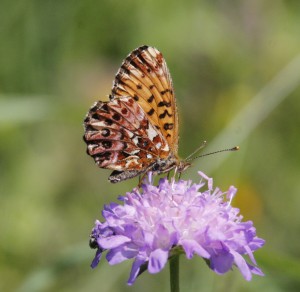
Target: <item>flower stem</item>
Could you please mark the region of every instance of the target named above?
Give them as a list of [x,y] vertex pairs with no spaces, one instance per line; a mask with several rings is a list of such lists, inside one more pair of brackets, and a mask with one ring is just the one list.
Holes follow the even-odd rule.
[[178,292],[180,291],[179,286],[179,255],[175,255],[171,257],[169,261],[170,271],[170,291],[173,292]]

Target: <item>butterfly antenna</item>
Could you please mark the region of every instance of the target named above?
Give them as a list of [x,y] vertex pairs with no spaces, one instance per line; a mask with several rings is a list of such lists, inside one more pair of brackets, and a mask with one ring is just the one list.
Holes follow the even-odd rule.
[[194,159],[210,155],[222,152],[235,151],[239,150],[241,148],[238,146],[234,146],[236,147],[220,150],[216,151],[200,155],[189,159],[189,161],[194,160]]
[[191,154],[187,157],[186,157],[185,161],[189,161],[193,159],[190,158],[206,146],[207,142],[208,141],[203,141],[201,145]]

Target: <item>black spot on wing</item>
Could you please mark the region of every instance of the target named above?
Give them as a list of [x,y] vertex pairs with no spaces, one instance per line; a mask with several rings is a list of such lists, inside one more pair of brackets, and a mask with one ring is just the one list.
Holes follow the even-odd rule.
[[109,149],[112,147],[112,142],[108,140],[105,140],[101,141],[101,145],[104,147],[102,148]]
[[121,68],[125,74],[126,73],[128,75],[132,74],[131,73],[129,69],[123,64],[121,67]]
[[162,114],[159,115],[159,118],[162,119],[166,117],[166,115],[169,115],[167,116],[172,117],[172,113],[171,115],[166,109]]
[[106,128],[103,128],[101,131],[101,135],[104,137],[106,137],[110,136],[110,130]]
[[104,121],[107,126],[111,126],[113,123],[114,122],[110,119],[105,119],[105,121]]
[[165,130],[169,130],[173,129],[173,123],[166,123],[165,122],[164,127]]
[[152,95],[146,100],[150,103],[152,103],[152,102],[154,99],[154,95]]
[[150,116],[152,116],[154,113],[155,112],[153,108],[151,109],[146,113]]
[[163,106],[170,107],[171,106],[171,102],[161,101],[158,103],[158,107],[165,107]]
[[118,121],[122,118],[121,117],[118,113],[114,113],[112,117],[114,120]]
[[107,103],[103,103],[101,109],[106,112],[109,112],[109,109]]

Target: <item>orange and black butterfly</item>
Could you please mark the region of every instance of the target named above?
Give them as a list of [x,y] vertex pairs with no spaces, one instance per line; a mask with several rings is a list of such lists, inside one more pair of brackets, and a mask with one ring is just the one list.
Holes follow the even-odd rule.
[[94,158],[95,162],[99,167],[114,170],[109,177],[110,182],[116,183],[151,171],[155,174],[166,173],[173,169],[180,172],[189,167],[190,163],[185,160],[180,160],[178,156],[178,115],[171,77],[165,61],[162,55],[155,47],[141,46],[133,51],[123,62],[114,80],[112,91],[107,102],[97,101],[90,109],[84,121],[85,132],[84,139],[87,144],[87,153]]

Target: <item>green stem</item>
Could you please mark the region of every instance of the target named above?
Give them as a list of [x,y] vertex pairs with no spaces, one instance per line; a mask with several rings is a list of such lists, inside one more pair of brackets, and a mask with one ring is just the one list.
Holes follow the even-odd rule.
[[170,291],[173,292],[178,292],[180,291],[179,286],[179,255],[175,255],[171,257],[169,261],[170,271]]

